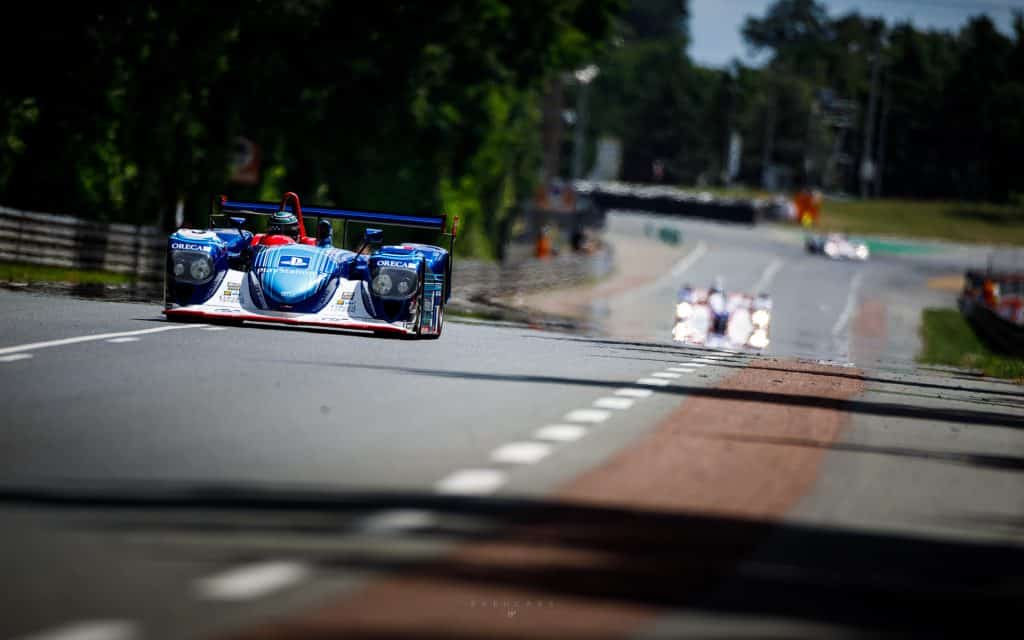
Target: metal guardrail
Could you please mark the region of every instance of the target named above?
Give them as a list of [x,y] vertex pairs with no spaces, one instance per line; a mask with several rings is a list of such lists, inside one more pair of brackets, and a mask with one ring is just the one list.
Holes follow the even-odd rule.
[[77,269],[98,270],[135,275],[142,280],[161,280],[166,248],[166,234],[157,227],[86,221],[73,216],[21,211],[0,206],[0,260],[5,261]]
[[[71,216],[21,211],[0,206],[0,261],[135,274],[140,282],[152,284],[153,296],[159,296],[165,262],[167,233],[157,227],[93,222]],[[468,259],[455,260],[454,294],[459,297],[485,297],[578,284],[606,275],[612,268],[611,250],[605,249],[593,255],[569,254],[544,260],[528,259],[511,261],[504,264]]]

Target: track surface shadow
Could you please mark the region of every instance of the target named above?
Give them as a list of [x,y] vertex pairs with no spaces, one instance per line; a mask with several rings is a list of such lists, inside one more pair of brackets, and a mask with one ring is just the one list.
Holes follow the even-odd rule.
[[[557,602],[567,598],[611,606],[620,604],[736,616],[759,615],[830,624],[866,632],[891,632],[914,637],[961,635],[982,636],[1018,621],[1017,607],[1024,597],[1024,549],[1017,546],[944,541],[831,528],[720,517],[696,512],[660,512],[581,503],[511,498],[463,498],[423,494],[349,493],[327,490],[254,490],[240,486],[181,489],[134,487],[129,491],[111,485],[97,490],[0,490],[0,506],[48,512],[69,508],[75,515],[67,526],[170,533],[223,535],[226,543],[239,533],[271,533],[275,544],[262,551],[258,546],[215,546],[224,561],[242,562],[278,554],[283,536],[303,558],[324,569],[398,570],[432,584],[507,588]],[[402,534],[410,538],[445,537],[465,544],[440,557],[417,563],[397,560],[377,546],[375,552],[333,551],[309,542],[350,534],[361,516],[392,509],[428,510],[438,516],[433,525]],[[287,622],[272,637],[328,638],[337,635],[290,631]],[[485,527],[446,526],[446,519],[470,516],[489,524]],[[387,637],[387,631],[345,633],[345,637]],[[431,629],[425,629],[408,637],[434,637]],[[521,549],[541,552],[525,562]]]

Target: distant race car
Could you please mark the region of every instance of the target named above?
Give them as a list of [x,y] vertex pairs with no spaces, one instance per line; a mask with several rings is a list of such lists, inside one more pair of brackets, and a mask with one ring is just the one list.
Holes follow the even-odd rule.
[[833,233],[822,236],[808,236],[804,245],[808,253],[824,255],[832,259],[840,259],[864,261],[868,259],[870,253],[867,244],[861,241],[853,240],[842,234]]
[[[445,234],[446,216],[410,215],[316,207],[302,208],[297,194],[288,191],[279,203],[230,201],[223,195],[216,201],[210,229],[180,228],[168,240],[164,312],[169,319],[198,319],[235,322],[248,321],[330,327],[431,338],[440,337],[444,322],[444,307],[451,294],[452,250],[456,235],[457,216],[449,232]],[[447,236],[449,248],[413,243],[383,245],[383,230],[366,227],[360,246],[354,251],[334,247],[332,220],[343,220],[343,245],[347,237],[349,223],[423,229]],[[227,217],[230,213],[271,217],[265,234],[245,230],[246,217]],[[303,215],[319,218],[315,237],[307,237]],[[212,221],[218,217],[232,226],[213,226]]]
[[770,343],[770,333],[772,302],[769,296],[763,294],[753,295],[738,293],[728,293],[714,287],[705,289],[684,287],[679,294],[675,310],[672,336],[674,341],[708,346],[739,350],[764,350]]

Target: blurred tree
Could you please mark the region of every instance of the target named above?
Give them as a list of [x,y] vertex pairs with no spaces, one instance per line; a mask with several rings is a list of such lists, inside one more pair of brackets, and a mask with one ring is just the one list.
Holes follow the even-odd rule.
[[[375,209],[438,210],[462,215],[470,241],[461,248],[487,254],[493,250],[493,232],[523,197],[534,177],[539,140],[536,128],[538,94],[544,80],[595,57],[611,33],[612,19],[625,8],[618,0],[455,0],[444,3],[370,3],[355,10],[348,3],[314,0],[243,3],[237,0],[203,6],[179,0],[126,3],[110,0],[53,11],[41,5],[26,6],[22,21],[33,28],[14,29],[0,46],[9,90],[0,95],[0,190],[6,205],[70,213],[100,219],[169,223],[176,201],[184,199],[188,219],[202,221],[211,195],[228,190],[240,197],[275,196],[280,189],[294,189],[310,200]],[[250,187],[227,184],[227,166],[233,137],[241,134],[259,143],[265,152],[264,184]]]
[[656,163],[664,167],[663,180],[673,182],[690,182],[716,171],[715,166],[720,164],[721,144],[708,130],[714,127],[714,116],[709,109],[725,73],[693,67],[686,54],[688,40],[686,3],[672,0],[635,0],[617,28],[617,45],[598,62],[601,72],[593,84],[591,131],[587,137],[594,141],[601,135],[614,135],[623,142],[622,178],[633,181],[650,181],[655,179],[654,167]]

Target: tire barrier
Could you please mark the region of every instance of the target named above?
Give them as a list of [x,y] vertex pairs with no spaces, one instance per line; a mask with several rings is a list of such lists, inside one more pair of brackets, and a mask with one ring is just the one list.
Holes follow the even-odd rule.
[[721,198],[705,193],[693,193],[671,187],[640,185],[623,183],[578,181],[572,184],[579,196],[588,200],[597,208],[603,211],[613,210],[640,211],[666,215],[704,219],[737,224],[753,225],[767,217],[773,217],[766,204],[751,199]]
[[998,274],[990,272],[967,271],[965,275],[965,285],[957,303],[962,314],[981,339],[994,351],[1019,357],[1024,357],[1024,295],[1024,273]]

